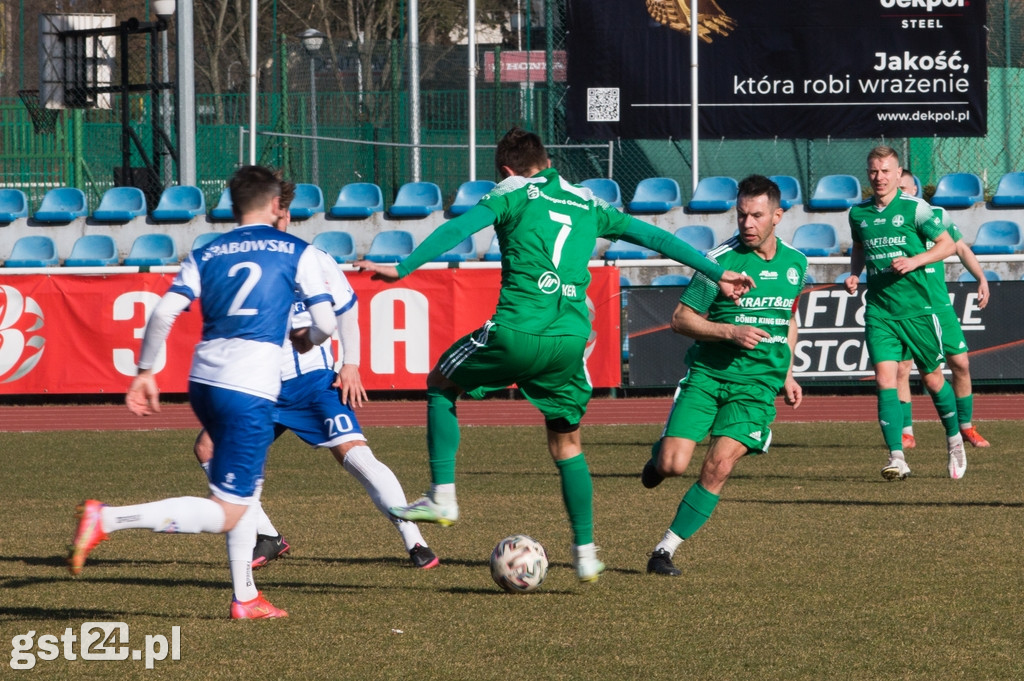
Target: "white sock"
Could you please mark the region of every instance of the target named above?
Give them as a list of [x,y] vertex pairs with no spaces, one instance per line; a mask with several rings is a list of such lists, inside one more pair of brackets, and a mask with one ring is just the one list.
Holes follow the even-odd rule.
[[231,576],[235,599],[241,602],[250,601],[258,596],[258,591],[255,586],[251,569],[253,553],[256,541],[256,529],[259,503],[249,506],[232,530],[227,533],[226,542]]
[[903,434],[910,435],[912,436],[914,434],[913,430],[913,426],[906,426],[902,429]]
[[947,442],[950,447],[956,444],[963,444],[963,436],[959,432],[952,436],[947,436]]
[[665,550],[671,557],[674,553],[679,546],[684,540],[670,530],[667,530],[662,540],[656,545],[655,550]]
[[224,513],[222,507],[212,499],[197,497],[179,497],[143,504],[117,507],[107,506],[101,510],[101,527],[106,533],[126,529],[150,529],[155,532],[168,533],[222,533],[224,525]]
[[973,427],[973,423],[969,421],[967,422],[960,423],[959,427],[961,431],[966,430],[967,430]]
[[890,450],[890,461],[897,459],[904,460],[905,462],[905,456],[903,450]]
[[405,506],[407,502],[404,492],[396,476],[390,468],[375,458],[370,448],[364,444],[351,448],[345,455],[342,465],[350,474],[360,482],[369,495],[374,504],[385,517],[395,525],[402,537],[406,550],[411,550],[416,544],[427,545],[416,524],[398,519],[390,515],[388,508],[396,506]]
[[256,531],[258,535],[264,535],[272,537],[276,537],[280,534],[276,529],[268,516],[265,512],[261,504],[260,504],[258,508]]
[[590,559],[596,559],[597,546],[592,542],[584,545],[573,545],[574,555],[577,560]]
[[457,504],[455,486],[454,482],[445,484],[431,484],[429,496],[435,503],[449,505]]

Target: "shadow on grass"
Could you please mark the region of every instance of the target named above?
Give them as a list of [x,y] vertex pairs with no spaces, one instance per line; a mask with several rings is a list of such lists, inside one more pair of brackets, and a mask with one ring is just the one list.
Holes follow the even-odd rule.
[[768,499],[741,499],[729,498],[729,502],[772,505],[842,506],[861,507],[955,507],[984,508],[1024,508],[1024,502],[978,501],[947,501],[861,500],[812,499],[790,500]]
[[123,621],[129,616],[163,618],[175,620],[189,619],[194,620],[224,620],[225,616],[202,615],[175,613],[164,613],[149,611],[127,611],[122,609],[114,610],[82,608],[9,607],[0,607],[0,621],[48,620],[65,621]]

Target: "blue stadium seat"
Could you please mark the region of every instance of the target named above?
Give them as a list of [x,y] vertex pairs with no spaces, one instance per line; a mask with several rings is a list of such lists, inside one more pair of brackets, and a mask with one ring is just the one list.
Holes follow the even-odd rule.
[[406,218],[423,218],[435,211],[442,210],[442,200],[440,188],[433,182],[411,182],[402,185],[399,190],[394,203],[388,211],[391,216]]
[[778,185],[781,193],[780,205],[785,210],[789,210],[793,205],[803,204],[803,196],[801,186],[799,182],[795,177],[786,175],[773,175],[768,178]]
[[972,173],[950,173],[941,177],[936,187],[935,192],[930,201],[932,205],[947,208],[967,208],[984,200],[982,183],[980,177]]
[[0,222],[7,223],[13,222],[16,218],[27,218],[29,214],[27,197],[21,190],[12,188],[0,188]]
[[[987,281],[1000,281],[1000,277],[998,273],[992,270],[983,269],[983,273]],[[977,281],[969,271],[965,270],[958,276],[957,281],[962,282],[973,282]]]
[[977,234],[971,247],[972,251],[977,254],[1011,254],[1024,250],[1024,236],[1018,223],[1008,220],[997,220],[982,223],[979,227]]
[[710,251],[715,246],[715,236],[714,232],[710,227],[702,225],[689,225],[678,228],[674,233],[675,236],[688,244],[698,251],[703,255]]
[[63,263],[65,267],[92,267],[114,265],[119,264],[119,257],[116,243],[111,236],[104,234],[93,234],[80,237],[74,243],[70,254]]
[[481,198],[497,185],[495,182],[488,180],[472,180],[462,183],[459,187],[453,203],[449,209],[450,213],[454,216],[460,215],[466,212],[477,204]]
[[198,235],[193,241],[190,250],[193,251],[202,248],[214,240],[220,237],[224,233],[218,232],[207,232]]
[[588,188],[598,198],[603,200],[612,206],[621,209],[623,205],[620,187],[614,179],[608,178],[591,178],[581,181],[581,186]]
[[330,210],[330,215],[339,218],[353,218],[364,219],[384,210],[383,194],[380,187],[374,183],[362,182],[348,184],[342,187],[335,203]]
[[814,192],[807,205],[810,210],[819,211],[831,211],[846,210],[862,201],[861,187],[858,179],[854,176],[837,174],[838,175],[826,175],[818,180]]
[[605,252],[603,256],[605,260],[640,260],[658,256],[655,251],[645,247],[624,241],[616,241],[611,244]]
[[435,262],[463,262],[467,260],[476,260],[476,252],[472,235],[465,238],[449,250],[439,255],[432,260]]
[[396,229],[378,233],[373,239],[369,250],[365,256],[365,259],[376,262],[397,262],[410,254],[413,249],[413,238],[410,232]]
[[630,213],[652,214],[668,212],[671,208],[682,206],[682,201],[680,188],[676,180],[666,177],[654,177],[643,179],[637,184],[633,198],[627,206]]
[[13,246],[10,257],[4,262],[4,267],[19,268],[29,268],[55,266],[59,263],[55,242],[48,236],[26,236],[18,239]]
[[992,205],[996,207],[1024,207],[1024,172],[1013,172],[1003,175],[991,200]]
[[798,226],[793,236],[792,246],[807,256],[818,256],[823,257],[839,255],[840,251],[839,239],[837,231],[833,225],[824,223],[809,223]]
[[67,223],[77,218],[86,216],[88,212],[86,197],[82,190],[71,187],[62,187],[48,190],[43,198],[39,208],[33,216],[37,221],[52,223]]
[[653,286],[669,287],[674,286],[687,286],[690,282],[690,277],[678,274],[663,274],[657,276],[652,279],[650,285]]
[[487,250],[481,258],[485,261],[501,261],[501,255],[497,233],[493,237]]
[[[834,281],[835,284],[844,284],[846,279],[850,276],[851,272],[846,271],[836,277]],[[861,272],[858,280],[862,283],[866,283],[867,280],[866,269]]]
[[93,213],[92,218],[97,221],[104,222],[127,222],[136,217],[146,215],[147,207],[145,195],[140,188],[132,186],[123,186],[109,188],[103,195],[99,205]]
[[321,189],[318,185],[305,183],[297,183],[295,186],[295,195],[293,200],[289,207],[290,216],[295,219],[307,219],[318,213],[323,213],[325,209],[323,194]]
[[313,239],[312,244],[330,255],[339,263],[345,263],[355,261],[357,256],[352,236],[349,233],[341,231],[325,231],[317,234]]
[[693,212],[724,212],[735,206],[737,197],[737,181],[731,177],[719,176],[701,178],[688,205],[689,210]]
[[168,186],[162,193],[157,206],[151,213],[152,219],[162,221],[188,221],[206,212],[205,198],[198,187],[187,185]]
[[817,283],[816,282],[813,276],[808,273],[806,274],[805,275],[805,285],[813,284]]
[[178,263],[177,250],[173,240],[169,235],[161,233],[143,234],[136,238],[123,264],[129,266],[148,266],[171,265]]
[[217,220],[234,220],[235,218],[233,211],[233,203],[229,187],[225,187],[221,194],[217,204],[210,212],[210,217]]

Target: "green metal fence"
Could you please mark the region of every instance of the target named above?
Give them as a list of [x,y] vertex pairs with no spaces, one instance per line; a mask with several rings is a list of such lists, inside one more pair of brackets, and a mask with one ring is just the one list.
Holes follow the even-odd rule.
[[[318,182],[329,199],[348,181],[373,181],[381,185],[388,199],[414,175],[408,146],[387,147],[323,140],[316,142],[319,175],[313,179],[311,78],[316,77],[316,133],[322,138],[409,144],[408,52],[402,40],[381,41],[370,52],[366,81],[358,70],[359,58],[350,44],[318,60],[310,60],[294,37],[278,36],[260,50],[272,64],[261,80],[258,108],[259,130],[278,134],[258,136],[258,161],[283,168],[294,181]],[[982,138],[864,139],[701,140],[699,147],[701,174],[740,177],[752,172],[795,175],[809,194],[820,176],[837,172],[863,176],[865,150],[883,141],[902,151],[909,166],[927,187],[947,172],[968,171],[980,174],[990,195],[1003,173],[1021,169],[1024,157],[1024,66],[1023,5],[989,0],[989,135]],[[15,186],[27,190],[35,207],[47,187],[70,184],[87,190],[93,208],[103,190],[114,184],[114,169],[121,166],[119,104],[115,94],[113,110],[63,111],[53,133],[37,133],[24,105],[16,98],[0,98],[0,186]],[[438,183],[449,198],[468,176],[468,80],[466,47],[422,47],[421,143],[458,147],[421,150],[421,178]],[[494,176],[491,145],[514,123],[540,131],[549,144],[600,142],[568,139],[565,127],[565,83],[555,82],[548,67],[545,79],[528,85],[476,77],[478,177]],[[241,129],[248,127],[248,96],[240,79],[234,80],[234,92],[197,96],[197,176],[209,202],[214,202],[239,159]],[[640,179],[652,176],[675,176],[685,188],[690,179],[691,153],[689,140],[615,140],[613,173],[628,200]],[[544,51],[549,67],[565,43],[565,6],[557,0],[546,0],[524,36],[523,49]],[[554,160],[565,176],[574,181],[608,174],[608,153],[596,148],[555,149]],[[142,141],[151,140],[150,100],[140,95],[131,102],[131,124]],[[507,48],[480,46],[476,61],[483,66],[486,52]]]

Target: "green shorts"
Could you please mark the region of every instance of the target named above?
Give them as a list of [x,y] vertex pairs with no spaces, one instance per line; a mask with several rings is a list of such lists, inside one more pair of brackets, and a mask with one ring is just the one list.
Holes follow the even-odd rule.
[[865,337],[870,359],[874,365],[884,361],[901,361],[912,358],[917,366],[918,370],[924,374],[931,373],[944,362],[942,335],[938,314],[926,314],[920,316],[896,320],[870,315],[866,318]]
[[776,416],[775,399],[777,392],[759,384],[726,383],[717,378],[690,371],[679,383],[674,400],[662,437],[676,437],[700,442],[710,433],[712,437],[726,436],[746,446],[749,454],[767,452],[771,442],[772,434],[770,427]]
[[950,306],[941,309],[937,314],[941,330],[941,336],[943,352],[945,356],[961,354],[968,351],[966,340],[959,320],[954,309]]
[[572,425],[580,422],[593,391],[584,364],[585,338],[572,336],[540,336],[500,327],[489,320],[484,326],[457,341],[441,356],[437,366],[440,372],[473,398],[479,399],[489,392],[505,389],[514,383],[528,400],[549,420],[564,418]]

